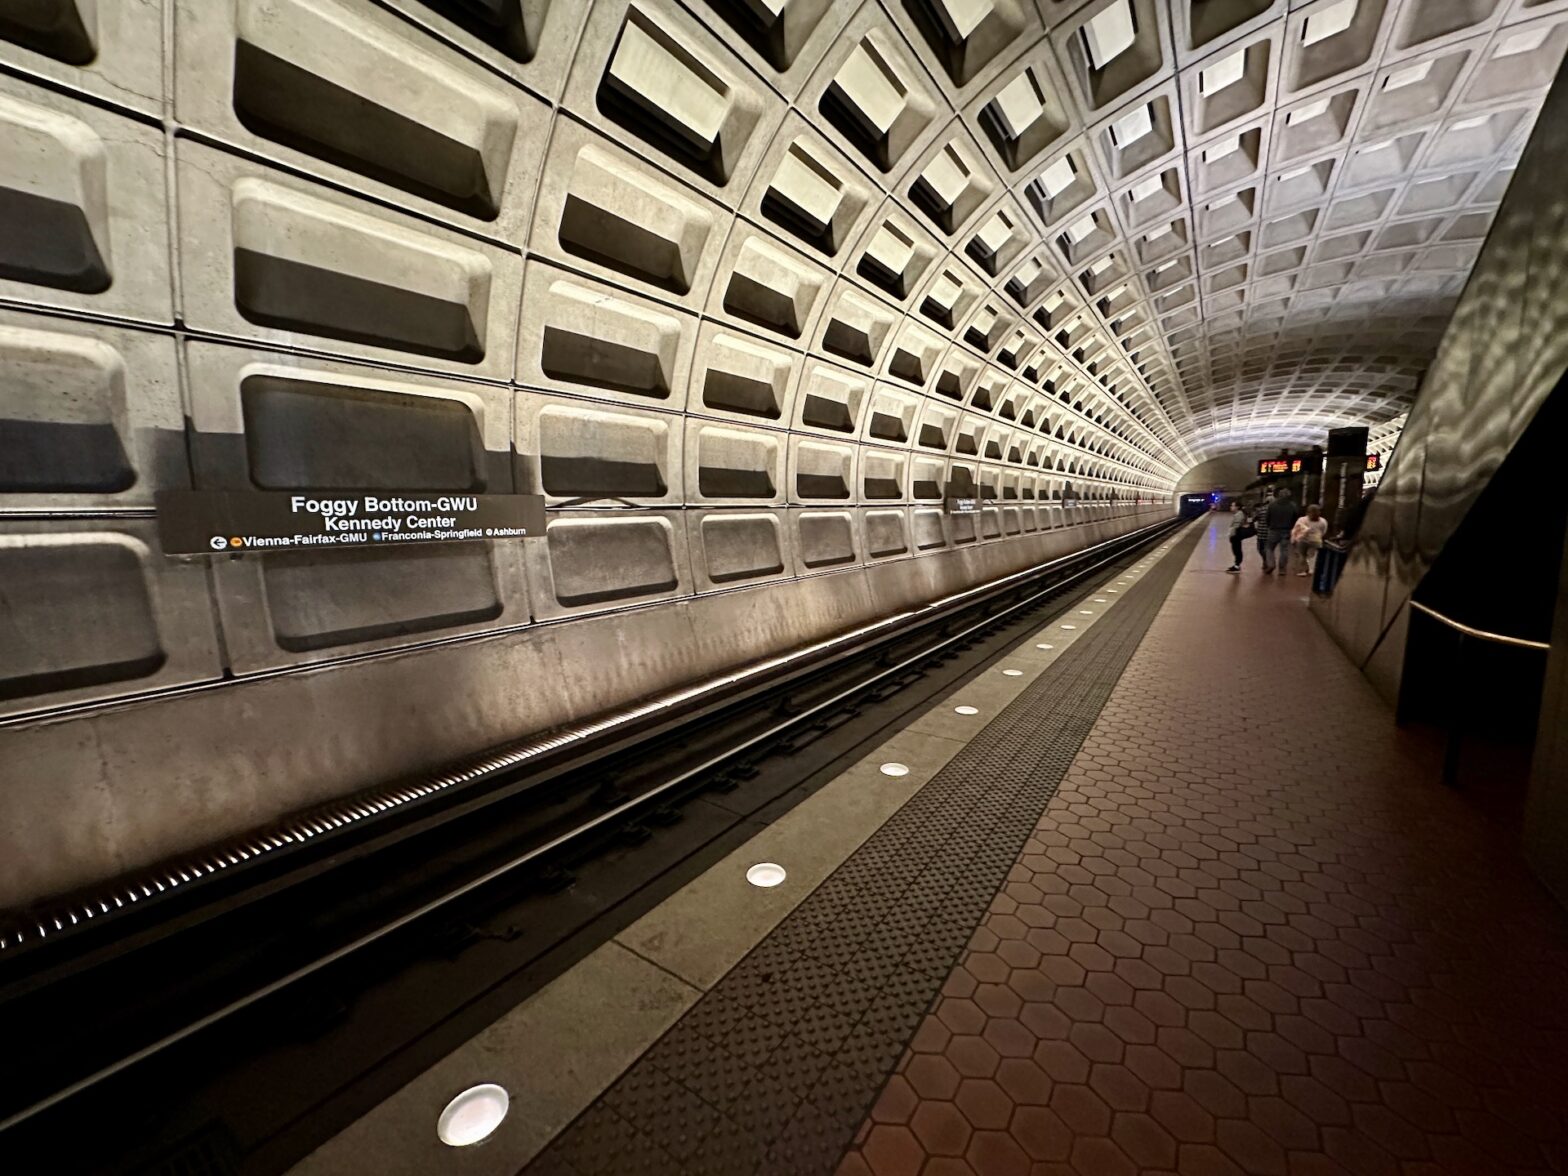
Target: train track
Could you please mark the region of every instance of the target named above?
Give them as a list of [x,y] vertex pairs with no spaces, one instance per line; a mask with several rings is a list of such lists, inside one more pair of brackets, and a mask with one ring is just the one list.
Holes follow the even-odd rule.
[[[418,1008],[423,1027],[382,1011],[409,1038],[444,1022],[466,1034],[454,1010],[483,1007],[486,993],[514,1001],[583,954],[582,928],[552,914],[578,870],[685,840],[675,855],[700,858],[715,812],[734,812],[730,833],[870,734],[996,652],[987,647],[1098,574],[1124,563],[1182,524],[1174,518],[826,641],[567,730],[486,753],[444,772],[364,792],[130,880],[0,925],[0,1015],[10,1056],[0,1076],[0,1147],[49,1150],[53,1172],[279,1171],[310,1127],[299,1122],[309,1091],[270,1119],[240,1106],[243,1077],[171,1110],[209,1072],[246,1074],[245,1054],[350,1023],[408,975],[397,1009]],[[426,960],[475,960],[459,977],[431,1008]],[[96,1139],[71,1138],[82,1166],[62,1165],[61,1141],[85,1113],[109,1128]],[[180,1157],[189,1137],[223,1159],[201,1168]],[[204,1115],[241,1122],[214,1135]],[[688,820],[694,801],[706,797],[704,821]]]

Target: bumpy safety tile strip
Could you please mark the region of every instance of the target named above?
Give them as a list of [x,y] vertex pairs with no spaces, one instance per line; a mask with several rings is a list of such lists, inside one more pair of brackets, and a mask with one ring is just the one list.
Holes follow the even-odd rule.
[[1011,704],[718,984],[526,1169],[530,1176],[654,1173],[725,1176],[759,1173],[799,1176],[832,1172],[997,892],[1198,539],[1195,528],[1127,590],[1120,603]]

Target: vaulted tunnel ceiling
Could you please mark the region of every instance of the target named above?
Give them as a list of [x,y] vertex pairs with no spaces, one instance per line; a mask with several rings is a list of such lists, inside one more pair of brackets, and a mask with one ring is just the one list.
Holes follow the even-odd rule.
[[870,324],[860,342],[826,331],[816,348],[834,362],[873,352],[887,374],[939,384],[948,346],[1079,402],[1147,449],[1158,472],[1179,471],[1221,449],[1319,441],[1328,427],[1382,422],[1406,409],[1471,267],[1568,40],[1568,4],[1552,0],[893,0],[856,6],[816,0],[693,0],[694,21],[590,17],[566,91],[615,128],[622,143],[726,199],[761,233],[839,263],[844,278],[900,305],[908,317],[885,349]]

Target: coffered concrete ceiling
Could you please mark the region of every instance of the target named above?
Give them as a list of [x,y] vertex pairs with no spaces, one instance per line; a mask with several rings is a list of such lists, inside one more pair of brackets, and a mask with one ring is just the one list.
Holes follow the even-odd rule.
[[[694,0],[693,12],[794,108],[740,205],[771,230],[822,245],[847,213],[844,201],[845,159],[891,197],[901,215],[885,216],[846,271],[910,307],[911,319],[1005,363],[1009,338],[1047,342],[1018,367],[1038,383],[1062,354],[1093,362],[1091,378],[1137,407],[1161,441],[1161,460],[1181,469],[1220,449],[1318,441],[1329,426],[1382,422],[1406,408],[1469,271],[1568,41],[1568,2],[1541,0],[894,0],[858,6],[811,0]],[[578,60],[604,75],[679,146],[733,138],[732,126],[704,126],[725,107],[695,61],[680,80],[681,31],[644,53],[671,56],[637,78],[624,34],[608,63]],[[924,247],[942,253],[906,290],[900,276]],[[596,56],[591,34],[578,58]]]

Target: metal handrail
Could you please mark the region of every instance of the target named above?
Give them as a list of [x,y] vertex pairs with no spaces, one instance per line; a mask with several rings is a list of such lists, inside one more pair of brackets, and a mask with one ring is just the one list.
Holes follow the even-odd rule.
[[1409,603],[1411,607],[1432,617],[1443,624],[1467,636],[1487,641],[1518,647],[1539,650],[1550,650],[1550,643],[1498,634],[1474,628],[1452,619],[1423,604],[1412,599]]

